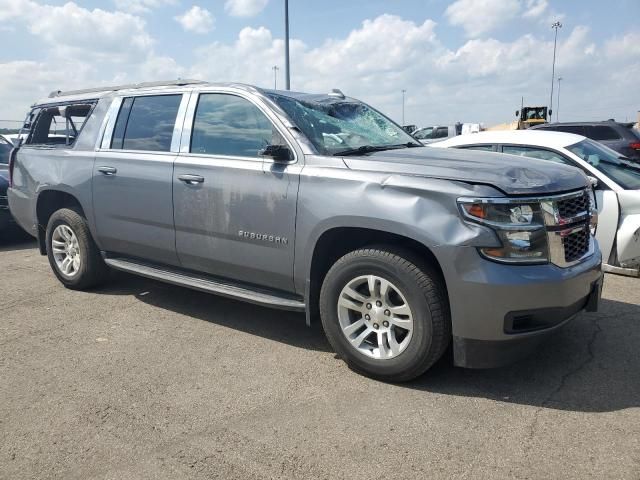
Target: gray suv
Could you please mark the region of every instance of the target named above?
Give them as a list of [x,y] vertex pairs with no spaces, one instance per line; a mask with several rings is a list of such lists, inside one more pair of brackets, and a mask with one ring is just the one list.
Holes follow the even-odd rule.
[[26,140],[11,158],[9,204],[17,222],[34,236],[60,282],[70,289],[90,289],[104,280],[109,267],[175,284],[276,308],[305,312],[308,324],[319,316],[331,346],[353,369],[376,378],[400,382],[420,375],[440,358],[451,343],[455,365],[480,368],[502,365],[527,353],[545,336],[581,311],[597,309],[602,284],[601,255],[592,234],[593,221],[590,183],[580,170],[533,159],[513,161],[498,153],[425,148],[380,112],[335,90],[327,95],[267,90],[239,84],[184,83],[144,84],[54,94],[35,104],[25,123]]
[[635,123],[622,123],[611,120],[599,122],[549,123],[531,127],[535,129],[557,131],[578,134],[599,142],[603,144],[634,161],[640,162],[640,133],[634,127]]

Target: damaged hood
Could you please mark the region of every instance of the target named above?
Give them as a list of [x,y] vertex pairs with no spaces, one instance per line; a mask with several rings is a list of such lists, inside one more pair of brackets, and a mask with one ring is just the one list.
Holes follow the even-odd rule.
[[544,160],[492,152],[455,149],[445,149],[426,147],[419,147],[384,151],[356,156],[345,156],[343,159],[347,167],[354,170],[367,170],[454,180],[475,184],[491,185],[509,195],[530,195],[557,193],[582,188],[588,185],[587,177],[578,169]]

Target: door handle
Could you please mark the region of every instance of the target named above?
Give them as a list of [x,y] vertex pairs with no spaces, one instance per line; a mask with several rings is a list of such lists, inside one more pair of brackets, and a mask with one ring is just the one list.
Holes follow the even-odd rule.
[[199,184],[204,182],[204,177],[203,177],[199,175],[187,174],[177,176],[179,180],[191,185]]
[[114,175],[117,173],[117,169],[114,167],[105,166],[101,166],[97,168],[98,171],[103,174],[109,176]]

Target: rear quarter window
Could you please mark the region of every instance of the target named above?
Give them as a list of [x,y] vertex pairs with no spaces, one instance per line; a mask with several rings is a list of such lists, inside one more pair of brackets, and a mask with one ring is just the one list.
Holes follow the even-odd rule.
[[586,135],[587,137],[597,141],[604,140],[616,140],[621,139],[621,137],[616,130],[612,127],[604,125],[592,125],[586,127]]
[[584,127],[580,125],[560,125],[558,126],[548,127],[545,129],[556,131],[575,134],[585,136],[587,136]]
[[64,104],[41,107],[35,116],[33,115],[35,119],[33,123],[28,137],[25,143],[26,145],[69,146],[73,145],[90,115],[95,104],[94,100],[89,102],[80,104]]

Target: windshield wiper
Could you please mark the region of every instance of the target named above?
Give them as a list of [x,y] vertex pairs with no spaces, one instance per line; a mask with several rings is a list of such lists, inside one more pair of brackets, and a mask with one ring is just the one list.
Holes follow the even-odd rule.
[[410,142],[403,144],[381,145],[377,146],[369,145],[365,145],[355,148],[348,149],[336,152],[332,155],[337,156],[344,156],[364,154],[369,153],[388,150],[398,149],[405,148],[422,147],[424,145],[414,142]]

